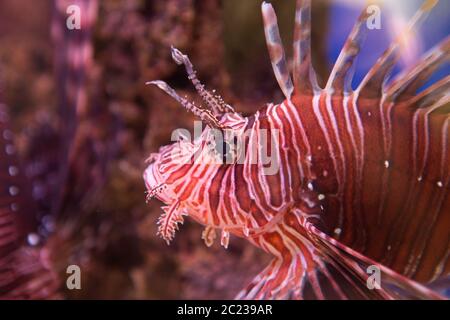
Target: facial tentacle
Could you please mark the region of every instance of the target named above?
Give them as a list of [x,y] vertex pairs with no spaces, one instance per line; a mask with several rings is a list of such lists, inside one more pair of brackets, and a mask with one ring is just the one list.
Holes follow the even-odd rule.
[[189,79],[193,84],[196,90],[200,96],[213,113],[214,116],[218,116],[224,113],[230,112],[235,113],[234,109],[229,105],[224,102],[222,98],[218,95],[214,95],[207,90],[197,77],[196,73],[190,60],[188,56],[183,54],[180,50],[172,46],[171,48],[171,52],[173,60],[179,65],[184,64]]
[[155,81],[151,81],[146,83],[147,85],[152,84],[150,85],[155,85],[161,89],[177,101],[187,110],[191,112],[198,117],[204,122],[211,127],[217,129],[222,130],[226,128],[221,124],[219,119],[209,110],[197,107],[194,103],[190,102],[185,98],[178,95],[173,88],[172,88],[164,81],[157,80]]
[[309,95],[313,95],[320,91],[317,81],[317,76],[312,64],[311,45],[311,0],[297,0],[296,6],[293,48],[294,63],[293,70],[293,81],[296,90],[302,94]]

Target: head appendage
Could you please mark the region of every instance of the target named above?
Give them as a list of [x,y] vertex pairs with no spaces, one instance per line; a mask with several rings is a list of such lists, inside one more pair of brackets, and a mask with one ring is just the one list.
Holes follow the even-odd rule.
[[392,101],[394,100],[399,101],[409,99],[415,95],[417,91],[429,78],[442,64],[450,60],[450,36],[449,36],[430,50],[421,58],[415,66],[404,72],[400,73],[387,89],[387,98]]
[[421,7],[409,22],[406,28],[401,32],[397,38],[389,47],[378,60],[361,82],[357,90],[360,94],[362,96],[370,98],[375,98],[380,96],[380,92],[383,92],[384,87],[387,77],[400,57],[401,55],[401,51],[405,45],[405,41],[424,20],[425,20],[429,13],[440,0],[425,0]]
[[175,233],[178,229],[178,224],[183,224],[184,222],[183,216],[185,213],[181,210],[179,201],[177,201],[170,205],[171,206],[166,206],[162,207],[164,213],[160,217],[157,222],[159,226],[158,228],[157,235],[161,236],[166,242],[168,245],[174,239]]
[[214,95],[204,88],[205,87],[196,76],[196,72],[188,56],[183,54],[182,52],[172,46],[171,48],[171,52],[173,60],[179,65],[184,64],[189,79],[193,84],[195,88],[205,103],[210,108],[214,115],[218,115],[229,112],[235,112],[233,108],[229,105],[224,102],[222,98],[218,95]]
[[263,2],[261,10],[262,12],[266,42],[268,49],[274,73],[277,81],[283,93],[287,99],[290,99],[293,91],[293,85],[287,64],[284,50],[279,32],[276,15],[271,4]]
[[359,18],[348,37],[332,70],[326,86],[326,90],[332,90],[336,93],[351,92],[352,90],[351,86],[354,72],[354,67],[355,61],[360,51],[362,45],[366,37],[367,31],[367,20],[370,16],[366,9],[361,14]]
[[293,75],[294,85],[296,90],[304,94],[312,95],[320,89],[317,83],[317,77],[312,65],[311,42],[311,0],[297,0],[295,18],[293,49],[294,60]]
[[157,86],[168,94],[181,104],[185,109],[191,112],[198,117],[204,122],[211,127],[217,129],[221,130],[225,128],[211,111],[206,109],[200,108],[196,106],[191,102],[190,102],[185,98],[181,97],[176,93],[174,89],[169,86],[166,82],[157,80],[159,81],[151,81],[146,83],[147,85],[150,84]]

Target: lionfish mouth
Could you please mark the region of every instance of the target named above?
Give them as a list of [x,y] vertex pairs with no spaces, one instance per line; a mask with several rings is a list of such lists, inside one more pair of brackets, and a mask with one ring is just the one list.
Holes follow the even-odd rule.
[[161,175],[157,174],[158,172],[157,167],[154,163],[150,163],[145,171],[143,176],[145,184],[147,191],[147,201],[155,197],[167,204],[171,202],[170,198],[166,192],[163,192],[167,186],[163,181],[162,183]]

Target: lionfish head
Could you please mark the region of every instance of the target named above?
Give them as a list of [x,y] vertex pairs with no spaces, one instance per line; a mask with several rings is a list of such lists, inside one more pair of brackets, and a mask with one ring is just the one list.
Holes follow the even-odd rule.
[[[152,153],[147,160],[148,165],[144,172],[143,177],[147,191],[147,201],[153,198],[157,198],[165,204],[162,208],[164,212],[160,218],[158,234],[168,242],[172,239],[179,223],[183,222],[183,216],[189,214],[197,221],[206,225],[205,210],[198,210],[202,203],[194,196],[192,191],[199,182],[199,172],[203,172],[205,168],[219,168],[235,150],[224,141],[218,145],[214,129],[206,127],[199,136],[190,141],[186,136],[178,135],[177,142],[161,147],[158,153]],[[224,116],[224,123],[237,124],[240,119]],[[232,160],[236,157],[231,156]]]
[[236,127],[242,126],[243,117],[234,112],[232,107],[225,103],[221,97],[206,90],[197,78],[190,59],[172,46],[172,57],[177,64],[184,65],[188,75],[207,108],[199,107],[185,98],[180,96],[166,83],[162,81],[153,81],[146,83],[157,86],[177,101],[187,110],[197,116],[206,127],[199,136],[190,141],[184,132],[178,132],[176,142],[160,148],[159,152],[151,154],[147,160],[148,164],[143,176],[148,193],[147,200],[156,197],[166,205],[162,207],[164,212],[159,219],[159,225],[158,234],[165,239],[168,243],[173,239],[175,232],[178,228],[178,223],[183,223],[183,216],[187,214],[187,207],[190,214],[198,221],[203,221],[201,213],[191,209],[197,206],[196,200],[184,192],[185,186],[193,184],[195,179],[191,179],[192,166],[219,166],[224,154],[222,148],[216,148],[204,147],[214,142],[217,131],[223,134],[225,130],[230,129],[229,125]]

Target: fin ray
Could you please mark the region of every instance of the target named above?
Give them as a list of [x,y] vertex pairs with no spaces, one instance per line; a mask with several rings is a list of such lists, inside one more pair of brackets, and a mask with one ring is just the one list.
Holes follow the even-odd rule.
[[331,89],[335,92],[339,93],[352,91],[351,85],[353,77],[355,60],[360,51],[362,44],[366,38],[367,30],[366,24],[367,20],[370,16],[366,10],[364,10],[359,17],[355,25],[347,39],[341,52],[332,70],[325,89]]
[[407,35],[411,34],[426,18],[430,12],[438,2],[438,0],[425,0],[421,7],[410,21],[405,29],[382,55],[362,80],[357,90],[360,94],[362,96],[370,98],[374,98],[379,97],[382,92],[387,77],[400,57],[402,48],[404,44],[404,40],[408,38]]
[[311,44],[311,0],[297,0],[295,18],[293,49],[294,60],[293,75],[295,89],[303,94],[315,95],[313,93],[319,90],[316,74],[312,65]]
[[450,58],[450,36],[443,41],[423,56],[415,67],[398,75],[396,80],[391,84],[387,90],[387,99],[400,101],[412,97],[416,92],[438,68]]
[[420,93],[415,97],[411,103],[411,105],[417,108],[426,108],[435,105],[436,103],[440,103],[439,106],[445,106],[449,101],[450,97],[449,93],[450,89],[450,75],[449,75],[434,84],[427,89]]
[[274,10],[271,4],[263,2],[261,7],[264,25],[264,29],[266,41],[274,73],[277,81],[286,98],[290,100],[293,90],[293,86],[287,63],[285,54],[280,35],[276,15]]

